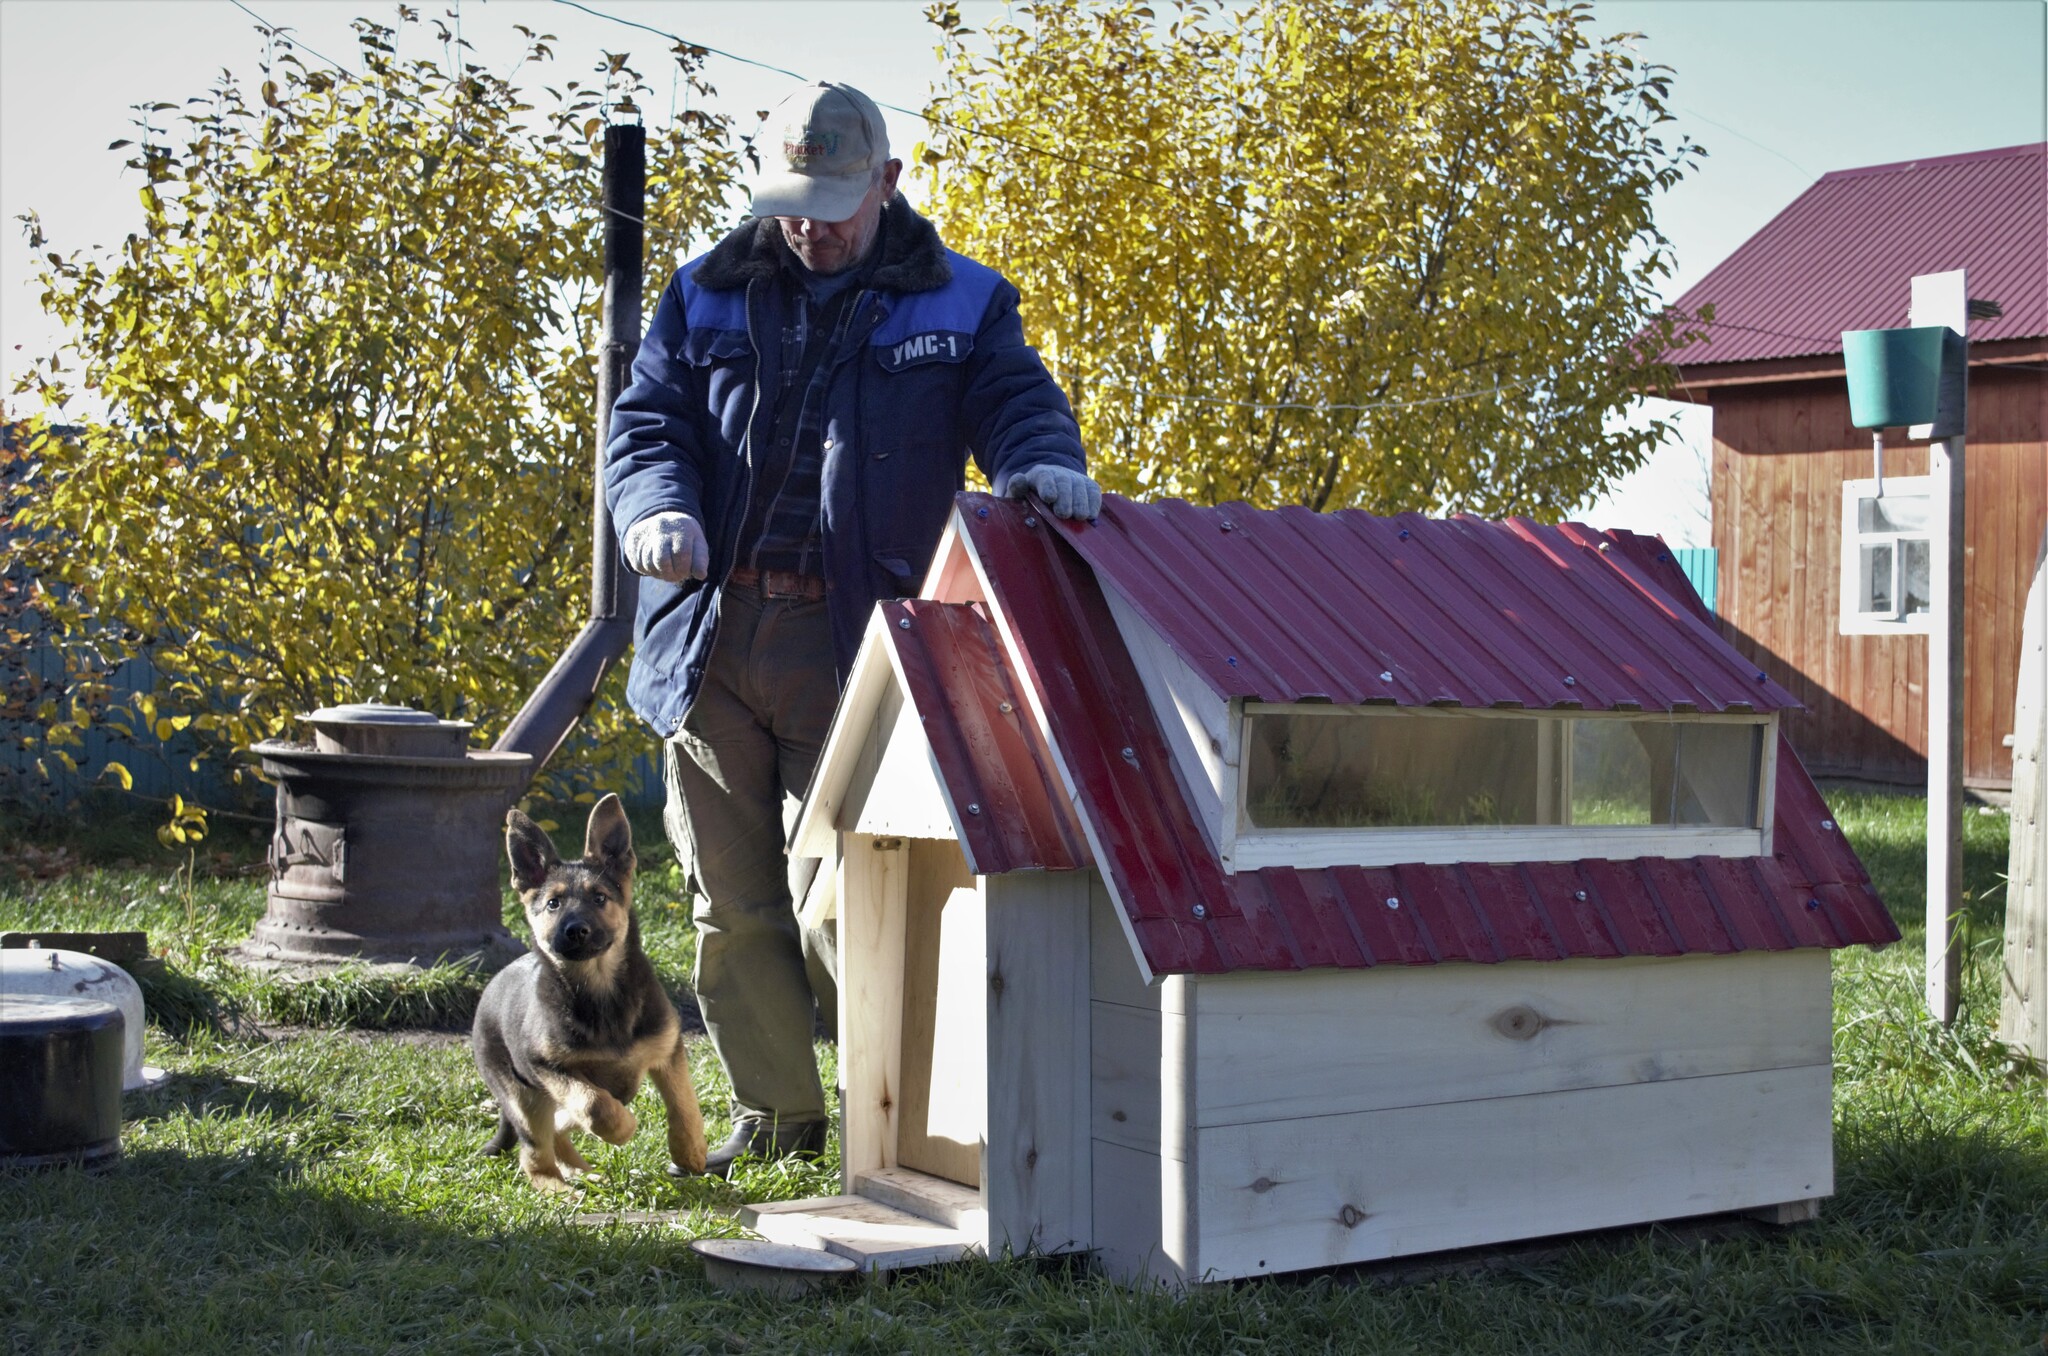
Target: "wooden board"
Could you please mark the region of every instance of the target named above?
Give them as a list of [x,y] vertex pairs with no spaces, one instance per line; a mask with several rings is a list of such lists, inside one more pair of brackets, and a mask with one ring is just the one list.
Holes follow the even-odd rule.
[[2007,881],[2007,911],[2001,972],[2001,1038],[2048,1065],[2048,775],[2048,634],[2048,536],[2045,532],[2027,600],[2015,706],[2010,836]]
[[853,1193],[969,1234],[985,1241],[987,1219],[979,1190],[921,1172],[898,1167],[860,1174]]
[[844,1181],[850,1186],[860,1173],[895,1165],[901,1068],[905,903],[908,866],[900,838],[885,847],[868,835],[843,834],[838,870],[840,982],[839,1008],[841,1107],[841,1150]]
[[981,877],[986,916],[987,1128],[983,1183],[989,1218],[988,1242],[992,1252],[1059,1252],[1092,1247],[1090,1124],[1090,872],[1038,873]]
[[1196,1125],[1213,1126],[1820,1064],[1831,1059],[1830,955],[1812,950],[1671,958],[1631,958],[1205,976],[1192,990],[1200,1027],[1200,1062],[1190,1115]]
[[1157,1155],[1160,1144],[1160,1070],[1162,1031],[1159,1011],[1099,1001],[1091,1004],[1091,1133],[1097,1139]]
[[1199,1131],[1193,1275],[1218,1279],[1340,1264],[1812,1199],[1832,1192],[1830,1069],[1818,1066],[1227,1126]]
[[1091,1144],[1091,1190],[1096,1264],[1110,1277],[1125,1282],[1156,1281],[1172,1284],[1183,1280],[1182,1273],[1162,1252],[1160,1234],[1162,1165],[1159,1156],[1098,1139]]
[[983,1255],[979,1241],[964,1232],[856,1194],[793,1201],[753,1204],[741,1208],[741,1224],[773,1242],[822,1249],[850,1259],[864,1271],[882,1271],[958,1260]]
[[985,950],[981,899],[958,846],[952,841],[906,839],[908,863],[902,967],[901,1077],[896,1163],[969,1186],[979,1185],[986,1069],[983,961]]

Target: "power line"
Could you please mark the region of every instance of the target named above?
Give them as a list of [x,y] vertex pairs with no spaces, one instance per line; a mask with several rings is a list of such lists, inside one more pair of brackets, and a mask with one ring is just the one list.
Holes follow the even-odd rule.
[[[356,73],[351,69],[327,57],[299,39],[288,37],[284,39],[289,45],[301,48],[336,70],[354,78]],[[279,35],[290,31],[273,24],[240,0],[229,0],[229,2],[259,23],[273,35]]]
[[[1132,180],[1177,197],[1189,196],[1167,184],[1142,174],[1097,162],[977,127],[967,127],[944,120],[924,111],[876,101],[879,107],[917,118],[932,126],[966,135],[983,137],[1070,165]],[[810,78],[794,71],[699,43],[663,29],[607,13],[575,0],[555,0],[555,2],[611,22],[648,32],[679,44],[714,54],[739,63],[809,83]],[[1249,207],[1241,209],[1262,220],[1269,218]],[[1223,199],[1210,199],[1216,204],[1238,210]]]

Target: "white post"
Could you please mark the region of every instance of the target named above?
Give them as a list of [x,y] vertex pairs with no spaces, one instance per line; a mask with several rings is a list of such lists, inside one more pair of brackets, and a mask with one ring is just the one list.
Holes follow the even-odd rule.
[[[1916,438],[1940,434],[1930,445],[1934,529],[1930,549],[1931,624],[1927,671],[1928,748],[1926,934],[1926,1001],[1930,1013],[1946,1026],[1956,1017],[1961,958],[1956,943],[1954,914],[1961,897],[1961,865],[1965,531],[1963,388],[1945,389],[1938,424],[1914,426],[1909,432]],[[1909,325],[1946,325],[1961,335],[1967,334],[1967,294],[1963,270],[1913,277]]]

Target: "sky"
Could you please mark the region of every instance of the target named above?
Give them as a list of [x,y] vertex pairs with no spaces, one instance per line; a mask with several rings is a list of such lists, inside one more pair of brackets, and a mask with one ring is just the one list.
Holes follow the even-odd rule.
[[[1672,67],[1675,128],[1709,150],[1702,167],[1659,201],[1656,220],[1678,255],[1664,298],[1674,300],[1826,171],[2048,139],[2048,5],[2041,0],[1595,0],[1594,19],[1601,32],[1636,32],[1643,57]],[[140,222],[139,179],[106,144],[132,134],[130,105],[202,94],[224,66],[253,86],[265,49],[253,15],[291,30],[305,60],[357,64],[351,21],[359,13],[391,23],[392,5],[368,0],[0,0],[0,346],[7,392],[34,354],[48,350],[58,333],[36,303],[33,254],[14,218],[37,211],[54,249],[117,243]],[[705,67],[721,108],[750,128],[792,81],[733,57],[857,85],[885,106],[893,146],[907,149],[923,136],[916,110],[939,72],[935,35],[918,0],[797,0],[737,3],[589,0],[589,8],[725,51]],[[668,40],[552,0],[417,0],[425,15],[454,14],[478,61],[508,71],[523,51],[517,23],[558,36],[556,71],[583,72],[605,51],[627,53],[655,87],[648,120],[664,122],[670,106]],[[1656,402],[1650,410],[1680,414],[1681,430],[1644,469],[1574,515],[1599,525],[1662,533],[1674,545],[1707,545],[1704,459],[1711,434],[1706,410]],[[970,27],[1003,6],[969,0],[960,7]]]

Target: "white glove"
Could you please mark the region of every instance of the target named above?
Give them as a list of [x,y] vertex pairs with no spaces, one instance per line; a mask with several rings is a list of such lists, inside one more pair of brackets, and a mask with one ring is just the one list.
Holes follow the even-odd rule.
[[1035,493],[1058,518],[1094,520],[1100,512],[1101,488],[1085,474],[1054,464],[1038,464],[1021,469],[1008,479],[1006,489],[1009,497],[1022,498]]
[[637,573],[675,583],[704,578],[708,571],[708,543],[700,524],[689,514],[673,511],[651,513],[634,523],[621,540],[622,552],[629,567]]

